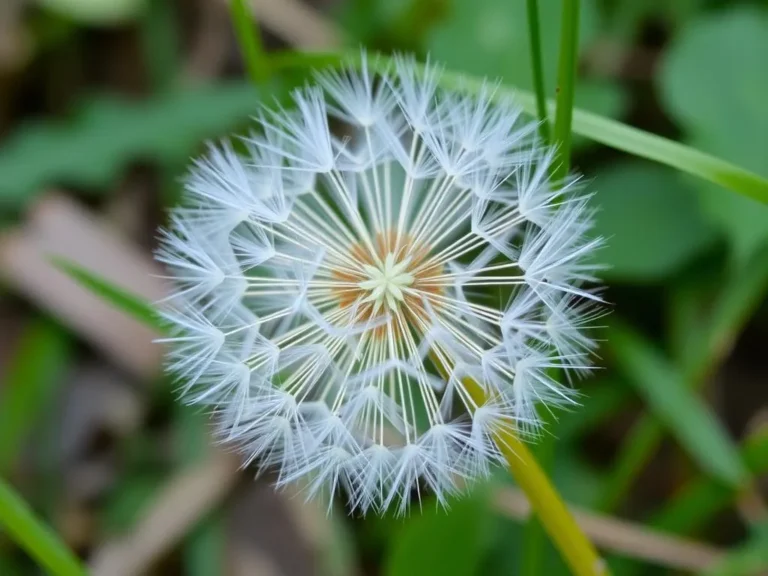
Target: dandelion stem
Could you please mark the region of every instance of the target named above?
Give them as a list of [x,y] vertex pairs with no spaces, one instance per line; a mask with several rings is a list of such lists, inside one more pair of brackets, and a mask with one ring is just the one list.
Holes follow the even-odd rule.
[[563,0],[562,6],[560,48],[559,55],[555,119],[554,130],[554,144],[558,146],[558,161],[555,165],[553,176],[554,180],[562,179],[567,175],[570,167],[571,133],[578,52],[579,22],[579,0]]
[[262,84],[270,78],[270,64],[264,50],[258,24],[248,8],[246,0],[230,0],[230,10],[233,24],[242,56],[250,79],[256,85]]
[[0,478],[0,526],[4,527],[10,537],[14,540],[45,568],[52,574],[59,576],[85,576],[86,572],[77,559],[65,545],[56,537],[54,533],[37,518],[26,503],[4,480]]
[[529,42],[531,58],[532,79],[536,100],[536,108],[539,121],[539,132],[545,143],[550,143],[550,128],[547,113],[546,93],[545,89],[541,51],[540,30],[538,8],[538,4],[537,0],[527,0],[527,11]]
[[[532,509],[571,570],[577,576],[607,576],[609,572],[606,564],[600,557],[592,544],[584,534],[531,452],[521,440],[511,431],[505,427],[495,434],[494,441],[504,456],[510,472],[527,497]],[[471,379],[463,379],[466,389],[478,405],[484,404],[487,399],[482,387]]]
[[[577,576],[610,576],[607,565],[578,525],[565,504],[532,453],[508,426],[498,428],[494,434],[493,440],[505,458],[509,471],[527,498],[533,512],[538,518],[542,526],[560,553],[573,574]],[[476,406],[483,406],[489,399],[482,387],[473,378],[463,378],[462,383]],[[431,360],[444,378],[448,377],[449,369],[434,350],[430,354]]]

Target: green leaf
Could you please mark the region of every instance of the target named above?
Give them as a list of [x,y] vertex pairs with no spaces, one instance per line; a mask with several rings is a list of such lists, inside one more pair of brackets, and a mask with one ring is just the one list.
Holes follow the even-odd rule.
[[630,281],[660,280],[675,272],[712,243],[714,236],[712,227],[701,213],[693,190],[670,170],[648,164],[624,163],[597,175],[591,185],[595,192],[592,202],[597,211],[594,233],[607,239],[606,245],[597,256],[601,262],[609,266],[602,275],[606,278]]
[[448,511],[436,508],[436,503],[424,503],[422,513],[412,515],[404,520],[385,561],[384,575],[389,576],[410,576],[416,574],[439,574],[443,576],[472,576],[476,574],[486,552],[493,520],[488,498],[489,494],[485,487],[477,486],[471,494],[452,502]]
[[253,87],[243,82],[206,86],[180,87],[148,100],[131,101],[113,96],[104,96],[91,100],[68,122],[37,121],[23,126],[9,136],[0,151],[0,205],[19,205],[46,187],[54,184],[76,186],[90,189],[109,188],[128,163],[141,159],[170,163],[183,163],[204,138],[218,135],[246,119],[258,109],[259,95]]
[[56,257],[52,259],[55,266],[70,276],[84,287],[122,311],[150,327],[160,330],[163,328],[162,324],[152,305],[140,297],[130,293],[86,269],[66,259]]
[[0,477],[0,528],[4,528],[8,535],[33,558],[51,574],[57,576],[86,576],[86,572],[78,560],[60,539],[44,524],[38,519],[24,500]]
[[[528,37],[525,2],[501,0],[473,0],[472,2],[454,1],[452,16],[434,28],[428,38],[428,47],[431,56],[451,69],[491,78],[501,78],[505,83],[529,90],[533,87],[530,65],[531,59]],[[551,95],[555,95],[555,89],[561,16],[560,2],[539,2],[542,59],[545,90]],[[577,82],[575,101],[581,107],[612,117],[623,114],[626,99],[623,91],[615,84],[587,80]],[[597,37],[601,26],[595,1],[581,0],[579,45],[582,50]]]
[[6,368],[3,384],[0,389],[0,474],[8,474],[16,460],[25,440],[30,432],[38,423],[52,401],[57,387],[61,382],[70,352],[70,340],[67,334],[58,326],[46,318],[34,321],[27,327],[17,348]]
[[749,480],[749,474],[740,457],[737,449],[716,417],[702,401],[686,386],[682,375],[644,338],[616,320],[611,326],[607,338],[607,344],[618,366],[644,399],[655,416],[664,422],[683,448],[698,464],[705,471],[733,488],[743,487]]
[[[768,205],[768,180],[738,166],[690,147],[584,110],[576,108],[573,113],[573,132],[617,150],[660,163],[725,187],[733,191]],[[359,63],[359,54],[344,54],[284,52],[273,56],[273,67],[283,70],[330,67],[337,67],[347,62]],[[470,93],[477,93],[483,86],[483,79],[445,71],[441,76],[441,83],[444,87]],[[506,84],[496,91],[497,96],[512,97],[528,114],[535,115],[536,107],[534,94]],[[369,63],[371,68],[382,71],[391,66],[391,60],[383,56]],[[550,115],[554,109],[554,103],[550,100],[548,104]]]
[[[686,130],[690,141],[701,148],[768,177],[768,111],[764,102],[768,96],[768,75],[765,64],[765,56],[768,52],[768,13],[755,8],[740,7],[730,11],[702,16],[690,22],[680,33],[668,50],[659,77],[660,96],[665,107]],[[768,207],[761,207],[743,198],[723,196],[715,186],[702,186],[702,205],[710,219],[727,233],[737,259],[743,261],[768,238]]]

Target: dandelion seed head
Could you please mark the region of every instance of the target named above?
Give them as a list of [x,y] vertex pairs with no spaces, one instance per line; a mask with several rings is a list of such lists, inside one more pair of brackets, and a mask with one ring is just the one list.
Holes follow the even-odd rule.
[[[293,108],[265,110],[258,118],[259,129],[243,140],[210,146],[206,155],[192,165],[184,199],[161,234],[157,256],[175,282],[176,291],[161,307],[169,325],[167,369],[178,378],[183,401],[206,407],[216,414],[220,439],[237,444],[245,461],[275,472],[278,486],[301,480],[310,499],[320,493],[345,496],[351,508],[364,512],[392,507],[405,513],[413,500],[432,492],[441,503],[477,478],[486,476],[501,458],[497,434],[515,430],[535,434],[540,424],[537,406],[572,406],[577,395],[551,373],[587,371],[595,344],[588,330],[599,313],[593,254],[601,241],[589,235],[592,216],[578,179],[556,184],[549,180],[554,154],[537,140],[535,123],[526,120],[517,106],[488,84],[471,96],[441,90],[439,67],[418,68],[409,58],[398,58],[390,72],[376,73],[364,54],[362,66],[317,74],[317,86],[295,92]],[[473,395],[469,381],[484,391],[484,401]],[[336,133],[329,128],[331,118],[343,127]]]

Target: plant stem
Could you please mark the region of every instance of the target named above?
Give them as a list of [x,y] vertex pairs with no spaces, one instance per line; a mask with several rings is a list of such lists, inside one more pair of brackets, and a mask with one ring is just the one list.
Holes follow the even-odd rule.
[[264,50],[258,25],[248,7],[245,0],[230,0],[230,11],[239,47],[250,79],[256,85],[260,85],[266,82],[270,76],[270,64]]
[[57,576],[85,576],[86,572],[78,560],[72,553],[57,537],[54,533],[37,518],[27,504],[4,480],[0,477],[0,523],[12,538],[48,571]]
[[571,133],[578,52],[579,22],[579,0],[562,0],[561,31],[558,70],[554,132],[554,142],[558,147],[558,160],[553,171],[553,178],[557,181],[566,177],[570,168]]
[[[606,564],[600,557],[594,547],[581,530],[557,492],[529,449],[519,439],[510,427],[504,426],[494,432],[494,441],[504,456],[510,472],[527,497],[532,509],[574,575],[583,576],[608,575],[609,571]],[[476,404],[481,407],[486,401],[486,397],[481,387],[474,381],[465,378],[464,383]]]
[[532,75],[533,85],[536,98],[536,104],[537,114],[539,121],[539,134],[547,145],[550,141],[550,129],[547,112],[546,94],[543,73],[541,50],[540,31],[538,9],[538,4],[537,0],[527,0],[527,8],[528,28]]
[[[578,525],[555,489],[529,449],[518,439],[514,423],[511,419],[507,423],[499,425],[492,433],[492,439],[506,460],[510,473],[526,496],[533,512],[575,576],[609,576],[610,573],[607,566]],[[473,403],[468,409],[473,410],[486,404],[489,400],[481,385],[471,378],[467,377],[461,380]],[[431,353],[430,357],[440,374],[446,379],[451,370],[437,354]]]

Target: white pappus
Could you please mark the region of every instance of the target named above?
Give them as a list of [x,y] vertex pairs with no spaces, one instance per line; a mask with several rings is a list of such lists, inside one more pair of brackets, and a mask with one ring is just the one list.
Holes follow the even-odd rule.
[[535,434],[539,424],[536,405],[574,405],[574,391],[553,377],[552,368],[568,372],[588,370],[595,344],[588,330],[601,311],[595,289],[595,252],[602,241],[589,235],[592,215],[577,178],[555,183],[548,178],[556,155],[537,140],[536,127],[515,104],[488,84],[471,96],[439,88],[440,69],[398,57],[389,72],[373,74],[364,55],[360,66],[317,74],[316,86],[294,92],[294,107],[264,112],[250,137],[212,147],[191,169],[182,206],[175,208],[156,253],[178,288],[160,307],[170,326],[166,368],[179,379],[184,400],[214,411],[222,438],[237,444],[247,462],[276,471],[278,486],[301,479],[310,497],[323,490],[345,495],[352,509],[381,511],[392,505],[402,512],[426,489],[442,501],[479,476],[486,475],[502,457],[493,437],[504,429]]

